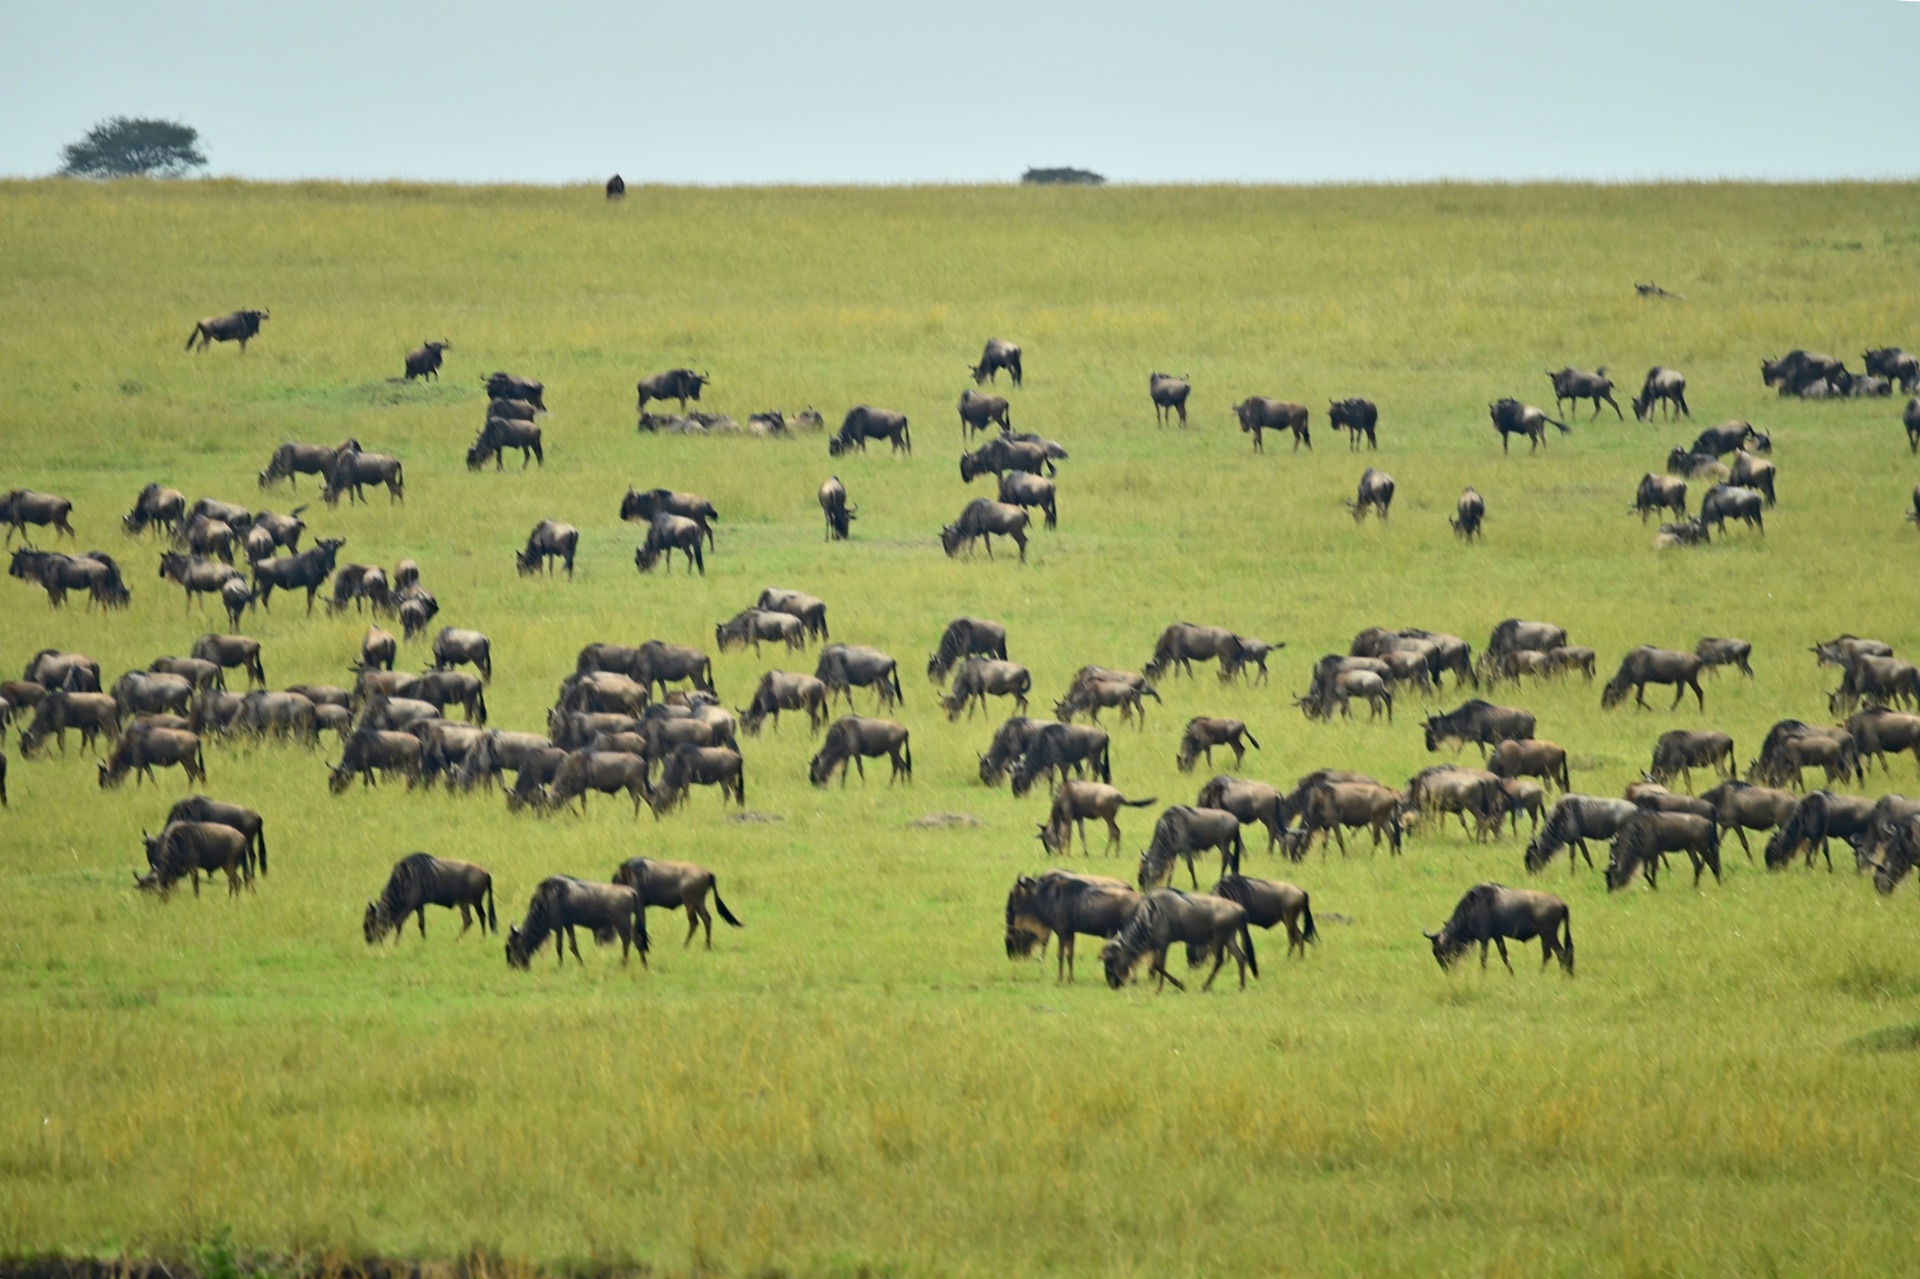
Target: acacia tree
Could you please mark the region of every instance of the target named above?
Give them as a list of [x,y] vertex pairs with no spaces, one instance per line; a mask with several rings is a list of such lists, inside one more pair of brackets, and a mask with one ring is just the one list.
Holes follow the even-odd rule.
[[179,177],[207,164],[206,156],[197,148],[198,132],[194,128],[173,121],[115,116],[93,127],[82,140],[64,147],[61,176],[108,178],[135,176]]

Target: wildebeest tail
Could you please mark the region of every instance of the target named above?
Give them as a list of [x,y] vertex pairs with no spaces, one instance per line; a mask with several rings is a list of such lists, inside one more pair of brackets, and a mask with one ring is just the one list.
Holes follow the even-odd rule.
[[197,324],[190,334],[183,349],[187,350],[191,350],[195,340],[201,335],[201,327]]
[[1249,731],[1245,731],[1245,736],[1249,744],[1256,749],[1261,749],[1260,744]]
[[1122,798],[1120,802],[1123,806],[1144,808],[1149,807],[1157,803],[1157,796],[1151,796],[1138,800],[1129,800]]
[[1153,684],[1149,683],[1143,682],[1141,689],[1141,693],[1143,697],[1150,696],[1158,703],[1162,702],[1161,698]]
[[[484,882],[486,907],[485,922],[487,927],[497,936],[498,932],[497,918],[495,910],[493,885],[491,876],[487,875]],[[264,869],[264,852],[263,854],[263,871]]]
[[728,908],[721,897],[717,888],[717,878],[712,885],[715,908],[726,923],[736,928],[743,927],[742,923],[736,918]]
[[256,835],[260,875],[265,876],[267,872],[267,849],[264,822],[261,822]]
[[1310,943],[1317,943],[1318,937],[1317,929],[1312,914],[1310,904],[1310,895],[1302,892],[1301,933],[1303,940]]
[[1057,528],[1057,515],[1056,500],[1050,496],[1044,508],[1045,518],[1045,527],[1049,529]]
[[888,674],[896,700],[901,702],[905,701],[899,676],[897,664],[889,667]]
[[1547,418],[1547,421],[1559,429],[1560,433],[1564,435],[1568,435],[1572,434],[1570,426],[1565,423],[1555,419]]
[[1241,944],[1246,957],[1249,970],[1256,979],[1259,975],[1255,948],[1250,929],[1250,924],[1244,916],[1240,928]]
[[902,740],[902,746],[906,772],[910,778],[913,769],[910,736]]

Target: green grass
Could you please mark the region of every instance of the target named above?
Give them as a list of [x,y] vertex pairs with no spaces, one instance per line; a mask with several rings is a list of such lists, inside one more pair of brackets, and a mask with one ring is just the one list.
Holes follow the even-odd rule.
[[[145,481],[253,503],[255,473],[280,440],[355,437],[406,462],[408,502],[307,512],[360,562],[418,558],[451,623],[494,637],[496,723],[534,729],[582,643],[697,642],[770,583],[825,597],[835,633],[901,659],[917,773],[912,787],[809,788],[803,727],[747,743],[749,805],[781,822],[729,823],[709,793],[661,823],[601,800],[585,817],[510,820],[495,800],[381,790],[328,798],[322,757],[267,747],[211,750],[212,791],[267,813],[274,863],[256,898],[147,900],[127,874],[181,784],[100,793],[86,759],[11,760],[12,808],[0,814],[0,1251],[191,1255],[217,1240],[266,1254],[491,1254],[537,1265],[646,1263],[674,1273],[1903,1273],[1914,1255],[1920,981],[1913,887],[1884,900],[1850,873],[1765,875],[1731,847],[1725,884],[1618,894],[1558,864],[1542,882],[1571,902],[1581,976],[1437,971],[1421,937],[1477,879],[1523,880],[1518,841],[1477,848],[1446,832],[1386,854],[1247,866],[1310,889],[1324,938],[1305,963],[1262,936],[1263,978],[1245,993],[1109,992],[1089,962],[1075,988],[1001,954],[1001,902],[1015,874],[1044,864],[1032,831],[1045,801],[983,790],[972,774],[990,725],[945,722],[919,672],[944,622],[962,611],[1002,619],[1046,706],[1083,662],[1139,668],[1161,626],[1179,617],[1287,642],[1268,689],[1169,679],[1146,733],[1114,729],[1115,779],[1131,794],[1186,801],[1205,776],[1172,768],[1177,726],[1199,712],[1244,717],[1263,744],[1244,772],[1282,782],[1316,766],[1360,767],[1395,783],[1426,763],[1413,698],[1394,724],[1307,725],[1291,707],[1309,662],[1372,623],[1455,630],[1478,646],[1502,616],[1552,618],[1612,665],[1627,647],[1732,633],[1755,643],[1758,680],[1710,683],[1706,711],[1607,712],[1579,682],[1515,694],[1572,753],[1576,788],[1617,794],[1670,726],[1722,727],[1748,760],[1774,719],[1824,716],[1826,687],[1805,646],[1844,629],[1915,648],[1911,458],[1892,402],[1781,402],[1759,384],[1757,360],[1799,344],[1840,354],[1920,339],[1919,189],[1911,186],[1585,188],[635,190],[617,207],[586,190],[40,183],[0,184],[0,480],[73,496],[82,543],[123,556],[136,592],[127,614],[52,613],[21,583],[0,583],[0,669],[47,645],[91,652],[113,677],[204,631],[116,522]],[[488,864],[513,917],[544,874],[603,876],[636,853],[703,861],[747,927],[687,954],[663,915],[649,972],[589,951],[585,969],[516,971],[436,912],[427,942],[369,951],[358,919],[394,859],[417,847]],[[1017,563],[944,559],[933,533],[962,507],[953,402],[987,335],[1022,341],[1030,374],[1013,420],[1065,442],[1060,527]],[[1774,432],[1782,498],[1766,534],[1663,557],[1626,509],[1636,479],[1697,428],[1735,416]],[[636,436],[634,378],[682,362],[713,371],[710,409],[898,407],[913,417],[916,455],[827,459],[823,442]],[[1687,371],[1693,426],[1578,421],[1541,456],[1500,457],[1484,405],[1504,393],[1549,403],[1543,368],[1607,363],[1624,385],[1656,361]],[[707,577],[637,576],[616,502],[628,483],[700,490],[724,513]],[[1314,453],[1252,455],[1227,406],[1252,394],[1378,399],[1382,449],[1362,460],[1319,430]],[[547,468],[469,476],[461,462],[494,367],[547,381]],[[280,608],[249,620],[275,683],[341,680],[366,620]],[[517,580],[508,554],[548,515],[583,528],[578,580]],[[274,311],[250,353],[180,351],[194,318],[243,305]],[[1156,431],[1144,387],[1153,367],[1193,376],[1193,429]],[[1391,526],[1354,526],[1342,506],[1368,462],[1399,480]],[[861,509],[852,543],[823,546],[814,488],[837,470]],[[406,348],[443,335],[455,343],[439,386],[392,386]],[[1488,498],[1486,543],[1458,546],[1444,519],[1469,481]],[[812,658],[717,656],[720,687],[738,705],[761,670]],[[1630,286],[1651,277],[1689,300],[1649,305]],[[935,811],[977,815],[973,828],[911,828]],[[1131,855],[1152,815],[1126,818]]]

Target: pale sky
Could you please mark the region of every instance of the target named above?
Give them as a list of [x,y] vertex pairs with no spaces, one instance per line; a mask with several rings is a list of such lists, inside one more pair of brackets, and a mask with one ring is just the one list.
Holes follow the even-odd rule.
[[260,0],[0,0],[0,176],[43,176],[58,167],[61,147],[110,114],[165,116],[198,127],[214,175],[555,183],[605,178],[700,184],[1013,181],[1027,165],[1077,164],[1129,182],[1915,177],[1920,174],[1920,4],[1891,0],[1563,0],[1242,2],[845,0],[422,4]]

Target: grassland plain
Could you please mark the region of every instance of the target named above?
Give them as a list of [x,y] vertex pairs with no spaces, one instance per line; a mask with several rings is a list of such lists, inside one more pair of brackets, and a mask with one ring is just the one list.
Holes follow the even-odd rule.
[[[146,900],[127,875],[181,783],[101,793],[84,758],[15,759],[0,823],[0,1253],[181,1254],[216,1236],[271,1255],[497,1255],[540,1266],[649,1264],[665,1272],[1699,1274],[1910,1272],[1920,1226],[1920,957],[1914,888],[1882,900],[1850,873],[1762,873],[1731,848],[1725,885],[1606,895],[1597,876],[1556,866],[1544,883],[1571,901],[1581,976],[1436,971],[1421,937],[1477,879],[1523,880],[1519,846],[1426,832],[1406,852],[1247,865],[1310,889],[1324,938],[1305,963],[1265,936],[1256,985],[1160,997],[1003,958],[1000,909],[1013,875],[1045,863],[1032,833],[1044,802],[980,788],[973,767],[990,725],[944,720],[918,670],[947,618],[965,611],[1004,620],[1045,706],[1084,661],[1138,668],[1162,625],[1181,617],[1287,642],[1268,688],[1171,678],[1145,732],[1114,728],[1115,779],[1132,795],[1185,801],[1205,776],[1174,771],[1175,732],[1194,713],[1239,715],[1263,742],[1244,772],[1278,782],[1326,764],[1399,780],[1425,764],[1414,698],[1391,724],[1308,725],[1291,706],[1309,661],[1372,623],[1486,634],[1505,615],[1553,618],[1612,665],[1627,647],[1732,633],[1754,641],[1758,679],[1711,682],[1705,711],[1605,712],[1579,682],[1516,695],[1572,753],[1576,788],[1617,794],[1669,726],[1722,727],[1747,759],[1773,720],[1826,712],[1809,642],[1844,629],[1915,647],[1914,539],[1900,521],[1918,472],[1890,402],[1781,402],[1759,383],[1762,355],[1920,341],[1920,189],[1910,185],[1229,189],[634,190],[617,206],[586,190],[317,185],[0,183],[0,481],[73,496],[80,538],[131,565],[133,608],[105,618],[0,582],[0,667],[49,645],[92,652],[113,676],[208,630],[116,525],[143,482],[306,512],[364,563],[417,557],[450,622],[494,637],[494,722],[534,729],[580,644],[657,636],[695,644],[769,583],[827,598],[835,634],[901,658],[915,782],[810,789],[803,727],[747,743],[749,803],[779,823],[729,823],[709,794],[661,823],[600,801],[583,816],[510,820],[497,799],[324,788],[322,756],[224,745],[211,751],[212,790],[268,814],[274,869],[255,898]],[[543,874],[605,875],[635,853],[703,861],[746,924],[702,954],[657,914],[654,967],[507,970],[498,948],[432,918],[427,942],[369,951],[359,913],[395,858],[417,847],[488,864],[513,917]],[[1765,534],[1662,557],[1626,509],[1634,482],[1694,429],[1581,418],[1539,456],[1501,457],[1484,406],[1503,393],[1543,401],[1546,367],[1606,364],[1626,383],[1657,361],[1687,371],[1697,426],[1741,416],[1774,433],[1782,497]],[[943,558],[933,533],[963,505],[953,401],[988,334],[1023,342],[1029,373],[1013,421],[1063,440],[1061,524],[1020,564]],[[913,417],[915,456],[827,458],[823,441],[636,436],[634,378],[682,362],[713,371],[708,408],[896,406]],[[406,462],[407,503],[334,509],[255,494],[253,475],[279,441],[353,436]],[[637,576],[616,502],[628,483],[700,490],[724,513],[707,577]],[[1318,430],[1314,452],[1252,454],[1227,407],[1249,393],[1379,400],[1382,448],[1362,460]],[[548,383],[547,466],[470,475],[461,462],[494,367]],[[367,619],[282,607],[248,618],[275,684],[341,678]],[[542,516],[583,528],[578,579],[516,579],[509,553]],[[193,318],[243,305],[273,309],[252,350],[180,351]],[[1156,430],[1144,390],[1149,368],[1192,375],[1193,429]],[[1391,524],[1354,526],[1342,506],[1368,462],[1400,482]],[[853,542],[823,545],[814,487],[837,470],[861,510]],[[394,386],[403,350],[442,335],[454,343],[441,384]],[[739,705],[761,669],[808,663],[772,653],[717,656],[720,689]],[[1444,520],[1469,481],[1490,504],[1485,544],[1458,546]],[[1689,300],[1643,303],[1629,286],[1651,276]],[[910,828],[939,811],[977,815],[977,828]],[[1127,872],[1151,814],[1129,816]]]

